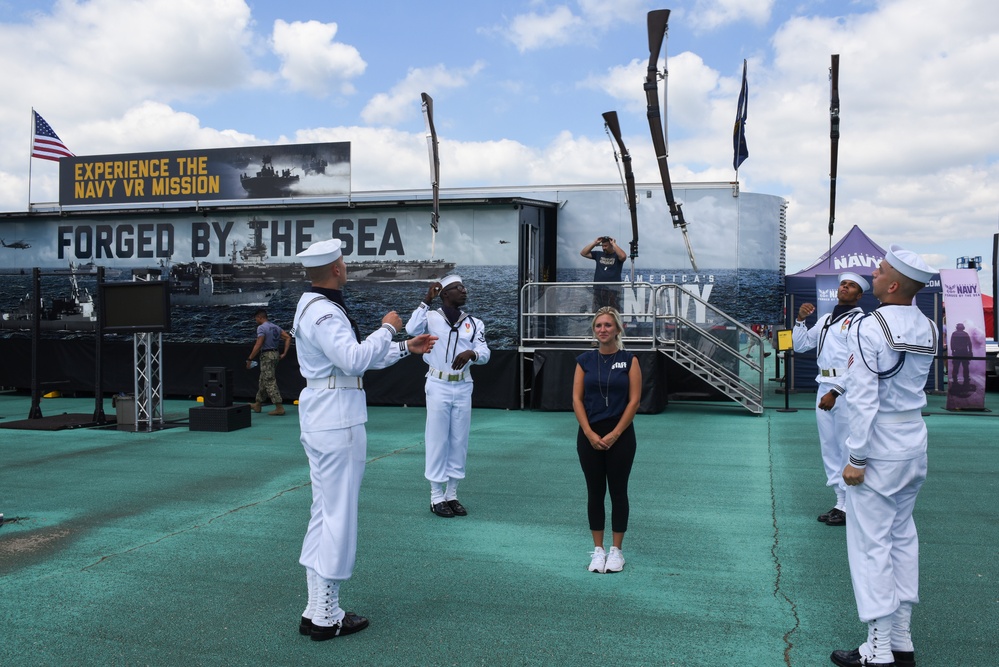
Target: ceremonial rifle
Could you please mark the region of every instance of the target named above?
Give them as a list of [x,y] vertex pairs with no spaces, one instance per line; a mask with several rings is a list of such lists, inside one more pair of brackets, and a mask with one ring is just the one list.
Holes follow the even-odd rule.
[[831,251],[832,238],[834,229],[836,194],[836,184],[838,164],[838,144],[840,136],[840,104],[838,87],[839,67],[839,55],[834,53],[831,57],[830,78],[831,85],[830,106],[830,129],[831,151],[830,184],[830,198],[828,232],[830,238],[829,242]]
[[697,271],[697,267],[687,232],[687,224],[684,219],[681,207],[675,200],[667,163],[668,151],[666,145],[663,114],[661,114],[658,96],[658,80],[660,76],[658,69],[658,57],[667,33],[670,9],[650,11],[647,16],[650,58],[644,88],[646,92],[648,109],[647,113],[661,177],[674,228],[681,230],[693,271]]
[[638,242],[639,236],[637,214],[637,205],[635,181],[632,166],[632,159],[623,141],[619,123],[616,111],[610,111],[602,114],[605,123],[605,127],[616,142],[618,149],[615,153],[615,159],[617,163],[619,157],[624,170],[623,183],[625,190],[626,200],[630,213],[632,228],[632,239],[630,243],[631,275],[631,280],[634,284],[635,274],[635,260],[638,256]]
[[427,140],[430,163],[432,192],[433,202],[432,207],[431,226],[434,233],[434,239],[439,227],[439,164],[438,141],[433,119],[433,99],[426,93],[421,93],[422,103],[422,109],[425,119],[427,130]]

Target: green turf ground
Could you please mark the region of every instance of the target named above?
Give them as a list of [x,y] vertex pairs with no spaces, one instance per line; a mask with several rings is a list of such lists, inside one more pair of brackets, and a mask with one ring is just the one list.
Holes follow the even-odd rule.
[[[584,484],[574,450],[575,422],[572,413],[475,410],[467,476],[460,494],[471,515],[447,520],[432,516],[423,471],[423,409],[374,407],[370,410],[368,464],[361,500],[359,555],[354,577],[341,588],[344,607],[370,617],[372,627],[359,634],[317,644],[297,633],[297,622],[305,602],[305,576],[297,560],[310,502],[308,467],[298,440],[297,409],[280,418],[255,413],[252,427],[228,433],[191,432],[185,425],[148,434],[82,428],[52,432],[0,429],[0,510],[9,522],[0,529],[0,664],[9,665],[681,665],[688,667],[826,665],[831,649],[856,647],[867,631],[857,620],[846,562],[845,531],[815,521],[833,503],[821,470],[811,393],[790,397],[798,412],[782,414],[783,396],[769,395],[764,415],[755,417],[733,404],[672,404],[662,414],[637,416],[638,452],[631,481],[631,521],[624,547],[627,565],[619,574],[589,574]],[[930,397],[930,473],[914,512],[921,537],[922,601],[914,613],[913,628],[919,667],[999,665],[999,423],[992,414],[945,413],[942,397]],[[0,422],[26,418],[31,401],[24,395],[0,394]],[[93,399],[53,399],[42,402],[44,415],[93,411]],[[166,401],[166,419],[184,418],[194,402]]]

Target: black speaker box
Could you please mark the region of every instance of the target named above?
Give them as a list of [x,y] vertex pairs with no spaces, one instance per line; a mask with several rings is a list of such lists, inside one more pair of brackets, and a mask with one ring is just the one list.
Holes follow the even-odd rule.
[[249,427],[251,426],[251,413],[249,405],[244,404],[225,407],[194,407],[189,409],[189,431],[227,432]]
[[203,371],[204,387],[204,407],[228,407],[233,405],[232,391],[233,387],[233,371],[224,367],[205,367]]

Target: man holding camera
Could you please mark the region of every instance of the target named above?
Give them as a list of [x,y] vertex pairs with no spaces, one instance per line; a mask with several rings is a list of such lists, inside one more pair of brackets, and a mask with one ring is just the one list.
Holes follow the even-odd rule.
[[[625,251],[617,245],[615,239],[608,236],[601,236],[581,250],[580,255],[586,258],[595,260],[596,264],[593,283],[621,283],[622,269],[627,255]],[[620,287],[604,287],[594,286],[593,305],[593,312],[604,306],[611,306],[621,312]],[[594,250],[599,245],[602,250]]]

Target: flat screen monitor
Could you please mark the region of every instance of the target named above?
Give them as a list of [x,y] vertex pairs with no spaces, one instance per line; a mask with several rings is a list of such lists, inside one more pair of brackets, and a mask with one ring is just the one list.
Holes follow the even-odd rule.
[[170,331],[170,302],[168,281],[134,281],[132,282],[107,282],[99,284],[101,325],[105,333],[165,333]]

